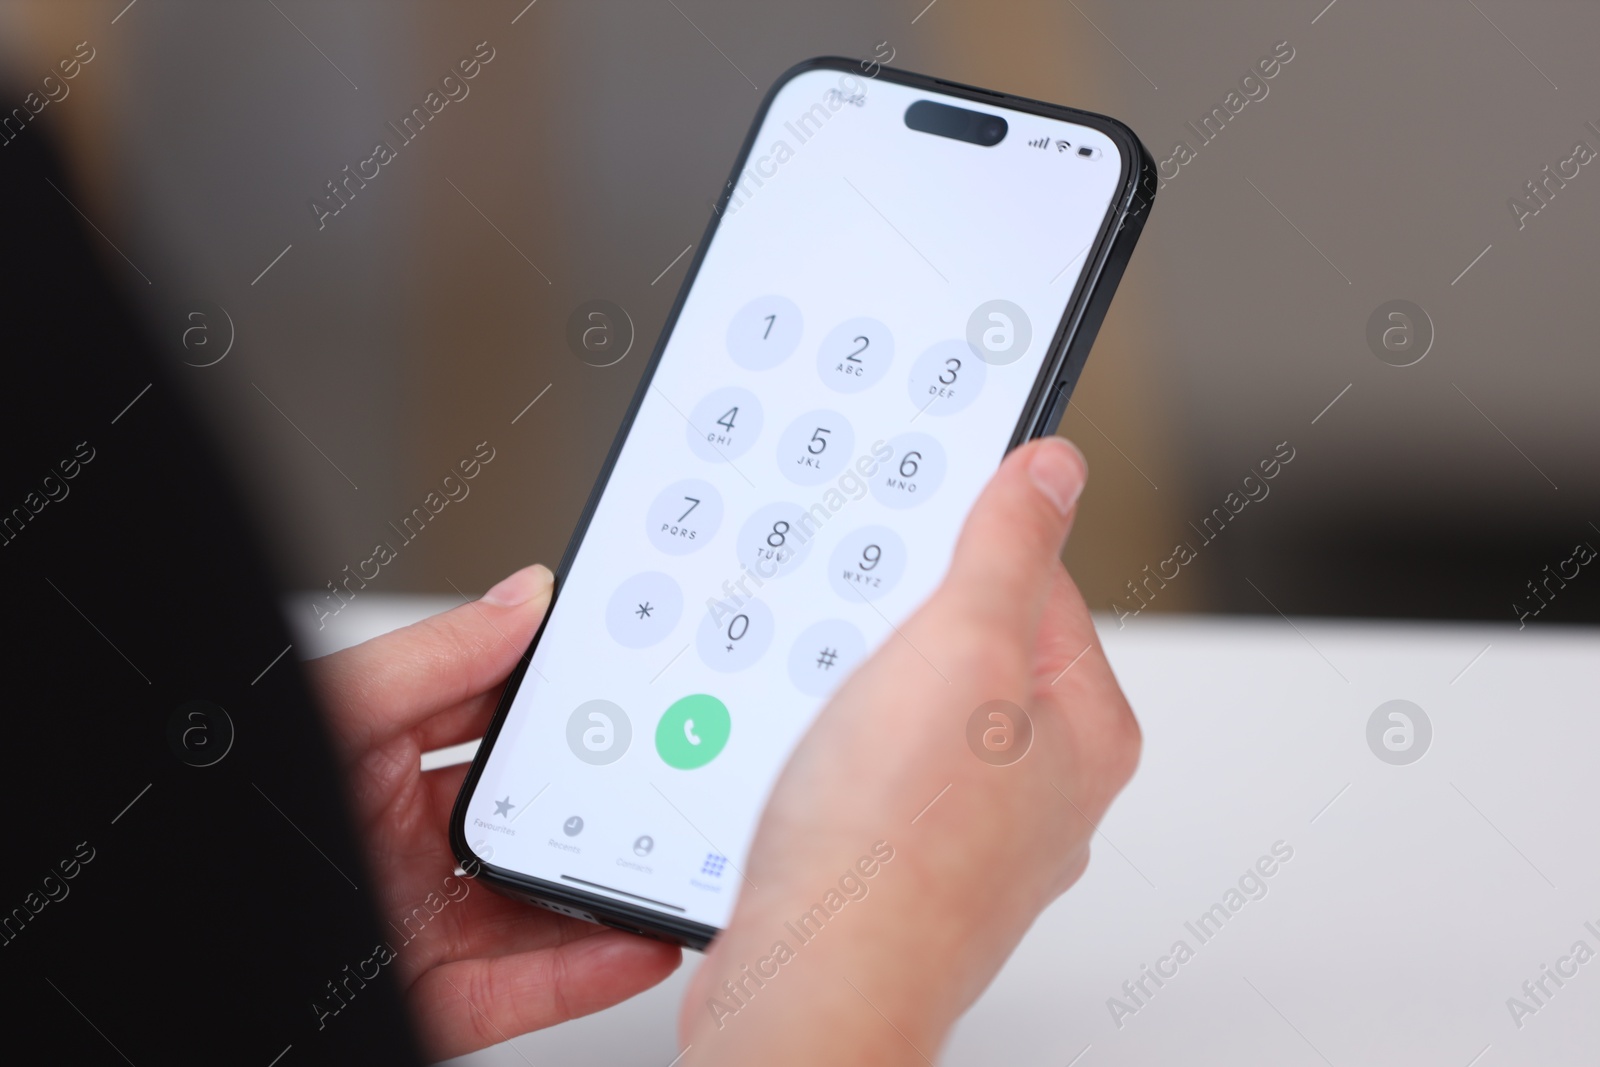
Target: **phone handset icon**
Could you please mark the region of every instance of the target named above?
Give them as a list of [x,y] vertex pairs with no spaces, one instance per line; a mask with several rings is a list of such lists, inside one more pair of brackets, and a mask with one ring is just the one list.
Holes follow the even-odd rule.
[[663,713],[656,726],[655,740],[657,751],[664,763],[673,768],[686,771],[705,766],[717,757],[728,743],[732,722],[727,707],[718,699],[708,694],[693,694],[677,700]]

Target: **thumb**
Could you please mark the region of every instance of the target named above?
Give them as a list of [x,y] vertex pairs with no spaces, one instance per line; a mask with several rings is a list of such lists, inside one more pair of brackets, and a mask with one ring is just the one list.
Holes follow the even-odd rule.
[[546,611],[553,586],[549,569],[536,565],[519,570],[488,591],[482,598],[312,662],[309,666],[339,741],[349,750],[358,753],[383,744],[448,708],[489,691],[504,681],[526,650]]
[[953,611],[1031,648],[1039,619],[1053,587],[1053,576],[1087,476],[1087,464],[1080,450],[1061,437],[1050,437],[1018,447],[1006,459],[983,491],[963,527],[941,595]]

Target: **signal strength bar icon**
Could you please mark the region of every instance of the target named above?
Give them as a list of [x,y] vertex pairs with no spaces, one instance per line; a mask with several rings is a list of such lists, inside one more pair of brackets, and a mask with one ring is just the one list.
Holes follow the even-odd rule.
[[1038,139],[1029,141],[1028,146],[1033,148],[1044,149],[1048,148],[1051,140],[1047,137],[1043,137]]

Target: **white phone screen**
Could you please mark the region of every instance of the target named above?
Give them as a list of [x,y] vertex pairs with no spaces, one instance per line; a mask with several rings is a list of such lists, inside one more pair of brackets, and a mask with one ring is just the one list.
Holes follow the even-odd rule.
[[[823,68],[798,74],[776,94],[682,308],[465,815],[466,840],[482,860],[524,875],[718,928],[726,924],[742,882],[740,872],[765,800],[789,753],[836,686],[928,596],[942,577],[967,510],[1002,458],[1119,184],[1124,161],[1114,140],[1090,127]],[[925,99],[1005,118],[1006,137],[992,147],[908,128],[907,107]]]

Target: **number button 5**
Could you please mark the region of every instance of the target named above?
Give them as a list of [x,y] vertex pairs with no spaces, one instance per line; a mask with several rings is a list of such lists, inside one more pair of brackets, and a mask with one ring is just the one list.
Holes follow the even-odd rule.
[[844,415],[828,410],[816,410],[804,414],[790,424],[780,437],[778,445],[778,465],[785,477],[799,485],[818,485],[837,477],[851,462],[855,440],[853,428]]

